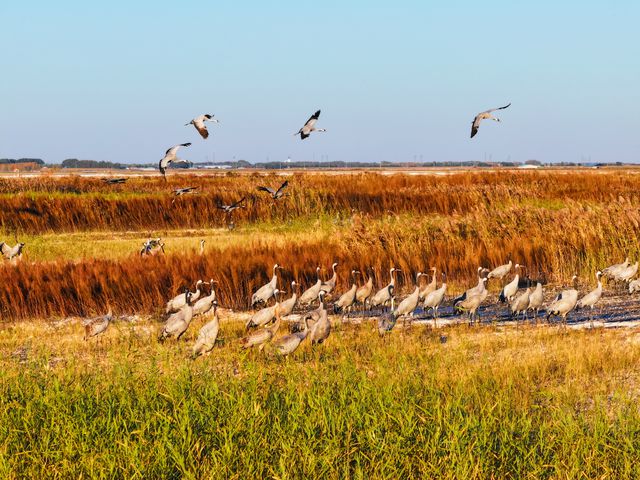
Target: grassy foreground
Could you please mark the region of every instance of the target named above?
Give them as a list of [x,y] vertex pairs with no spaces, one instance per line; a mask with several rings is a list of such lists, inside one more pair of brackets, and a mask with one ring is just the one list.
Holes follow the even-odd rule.
[[640,332],[627,331],[561,332],[554,327],[507,329],[456,327],[436,332],[415,325],[408,333],[398,329],[383,343],[369,325],[340,326],[323,346],[313,350],[306,344],[287,361],[238,349],[241,322],[224,322],[218,345],[211,356],[192,361],[188,358],[190,344],[202,321],[193,324],[187,341],[157,344],[155,322],[115,323],[100,342],[82,342],[80,324],[70,323],[55,327],[36,322],[13,324],[0,331],[0,477],[9,478],[381,478],[640,478],[640,403]]

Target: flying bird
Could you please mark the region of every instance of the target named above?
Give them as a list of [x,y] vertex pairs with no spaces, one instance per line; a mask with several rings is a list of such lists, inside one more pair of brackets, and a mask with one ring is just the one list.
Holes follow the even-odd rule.
[[177,158],[177,151],[182,147],[188,147],[192,144],[188,142],[188,143],[179,144],[172,147],[167,150],[164,157],[160,160],[159,165],[159,169],[161,174],[166,178],[166,170],[171,163],[190,163],[186,160]]
[[259,191],[264,191],[270,194],[273,200],[277,200],[288,194],[284,194],[284,190],[288,185],[288,180],[287,180],[282,183],[282,185],[276,190],[271,189],[273,188],[262,186],[258,186],[257,189]]
[[210,122],[219,123],[218,119],[212,118],[215,116],[211,114],[203,114],[193,119],[188,123],[184,126],[193,125],[199,133],[203,138],[203,139],[207,139],[209,135],[205,122],[210,121]]
[[125,178],[102,178],[102,180],[105,184],[110,185],[119,184],[123,184],[128,180]]
[[198,193],[195,191],[199,188],[197,187],[186,187],[182,188],[178,188],[173,190],[174,195],[176,196],[180,196],[185,195],[191,193]]
[[490,119],[495,121],[500,122],[500,119],[493,116],[491,113],[495,111],[505,109],[509,107],[511,104],[510,102],[508,105],[501,107],[495,108],[479,113],[474,119],[472,123],[471,138],[472,138],[477,134],[481,121],[486,119]]
[[245,206],[241,204],[246,200],[246,197],[243,197],[243,198],[234,203],[233,203],[229,205],[223,205],[220,201],[217,205],[217,208],[221,210],[225,213],[230,215],[234,210],[240,208],[245,208],[243,207]]
[[300,135],[301,139],[303,140],[310,136],[311,132],[326,132],[326,129],[316,129],[315,125],[322,111],[318,110],[311,116],[300,130],[293,135]]

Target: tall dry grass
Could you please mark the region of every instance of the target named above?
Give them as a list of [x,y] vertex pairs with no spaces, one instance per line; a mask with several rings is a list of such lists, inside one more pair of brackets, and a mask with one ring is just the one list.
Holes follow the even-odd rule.
[[297,242],[284,240],[276,246],[256,240],[223,249],[211,248],[202,257],[194,251],[143,259],[134,254],[119,260],[94,260],[23,263],[15,267],[6,264],[1,267],[0,302],[2,317],[6,319],[76,315],[84,315],[103,310],[110,304],[120,311],[158,313],[167,299],[199,280],[217,279],[222,305],[237,309],[246,308],[251,292],[269,280],[272,265],[277,262],[284,266],[282,286],[295,279],[305,288],[316,281],[315,269],[318,264],[326,268],[324,275],[328,276],[331,263],[338,260],[340,275],[339,291],[347,287],[348,273],[353,267],[363,272],[373,266],[377,286],[387,283],[389,267],[393,265],[405,271],[399,291],[410,289],[414,272],[434,266],[448,274],[453,289],[474,283],[477,266],[493,267],[511,259],[526,266],[526,275],[554,283],[568,280],[575,273],[580,274],[584,282],[591,282],[594,271],[629,255],[638,259],[640,248],[638,241],[639,211],[629,207],[628,201],[616,201],[594,207],[585,207],[573,202],[558,210],[519,206],[496,211],[481,205],[465,215],[434,216],[390,215],[377,219],[356,215],[317,234],[325,240]]
[[[47,232],[94,230],[154,230],[184,228],[205,228],[225,225],[226,219],[222,212],[215,208],[218,202],[231,202],[247,195],[248,207],[235,211],[234,216],[237,224],[271,221],[286,221],[323,215],[329,215],[341,218],[356,212],[375,217],[391,213],[455,215],[472,212],[479,207],[496,210],[515,205],[539,205],[558,209],[570,201],[591,204],[608,203],[622,197],[636,208],[640,205],[640,176],[616,172],[603,173],[581,172],[579,176],[553,172],[495,172],[473,173],[468,172],[441,176],[430,175],[414,176],[405,175],[357,174],[336,175],[296,174],[290,178],[290,196],[276,204],[255,190],[259,184],[279,185],[284,177],[276,175],[248,175],[172,176],[167,184],[155,177],[132,178],[125,185],[105,186],[99,179],[73,178],[0,179],[0,226],[5,232],[32,234]],[[188,185],[199,186],[201,194],[174,199],[170,190]]]

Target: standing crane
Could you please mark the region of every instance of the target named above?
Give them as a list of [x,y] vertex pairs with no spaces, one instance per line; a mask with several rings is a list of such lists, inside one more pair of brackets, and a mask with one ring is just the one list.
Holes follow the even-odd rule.
[[601,280],[602,272],[598,271],[596,274],[596,278],[597,284],[596,288],[582,297],[577,303],[576,308],[583,308],[590,307],[590,315],[591,325],[593,328],[593,309],[597,302],[602,298],[603,288]]
[[420,288],[420,277],[426,274],[419,272],[416,275],[416,285],[414,290],[411,294],[401,301],[394,313],[397,318],[402,317],[408,316],[413,318],[414,312],[417,307],[419,302]]
[[276,301],[275,305],[273,306],[263,308],[252,315],[252,316],[248,321],[246,325],[246,329],[249,330],[250,328],[259,327],[267,324],[273,320],[276,315],[276,311],[278,311],[280,306],[279,299],[277,297],[281,290],[275,289],[273,295]]
[[538,281],[534,290],[530,295],[529,300],[529,304],[528,309],[532,311],[534,315],[534,318],[537,323],[537,318],[539,311],[543,304],[544,299],[544,295],[542,283]]
[[436,289],[437,285],[436,274],[437,270],[436,267],[431,267],[430,269],[432,272],[432,278],[431,282],[427,284],[422,288],[420,290],[419,296],[420,300],[424,300],[428,295]]
[[316,283],[306,290],[302,294],[299,299],[299,304],[307,305],[311,304],[315,300],[322,289],[322,281],[320,275],[321,266],[316,268],[317,279]]
[[332,293],[336,286],[337,282],[337,275],[336,268],[338,265],[337,261],[332,264],[332,271],[333,273],[331,278],[322,283],[321,287],[322,291],[323,291],[328,294]]
[[364,318],[364,314],[368,302],[370,297],[373,290],[373,281],[372,268],[371,268],[367,282],[356,290],[356,302],[362,304],[362,315]]
[[184,293],[185,299],[185,303],[180,310],[170,315],[166,321],[160,334],[158,339],[162,342],[167,338],[175,336],[177,340],[185,333],[189,326],[193,317],[192,293],[186,288]]
[[273,266],[273,274],[271,280],[266,284],[261,287],[252,295],[251,302],[251,307],[254,308],[261,303],[265,303],[273,296],[277,286],[277,269],[283,269],[278,263]]
[[485,276],[481,281],[484,288],[480,290],[474,291],[472,294],[468,295],[462,300],[458,304],[458,308],[463,311],[466,311],[470,321],[471,322],[475,321],[473,320],[479,321],[479,317],[478,310],[483,301],[485,300],[488,294],[488,291],[485,286],[487,279]]
[[275,309],[275,322],[270,327],[266,327],[258,330],[245,337],[241,341],[241,345],[243,349],[247,349],[257,345],[260,352],[268,342],[272,341],[280,326],[281,320],[280,309]]
[[[167,302],[165,312],[167,314],[178,311],[187,303],[186,293],[181,293]],[[204,283],[202,280],[198,280],[196,284],[196,291],[190,294],[191,301],[194,302],[200,298],[201,293],[200,286]]]
[[437,311],[439,307],[443,302],[446,291],[447,286],[446,281],[446,274],[442,272],[443,282],[440,288],[433,291],[426,296],[424,301],[423,306],[426,312],[430,307],[433,311],[434,326],[437,326]]
[[356,292],[358,288],[357,283],[357,276],[361,273],[356,270],[352,270],[351,274],[353,278],[353,283],[351,287],[347,292],[343,293],[340,297],[334,304],[334,313],[345,312],[345,316],[350,312],[354,305],[356,301]]
[[92,337],[96,337],[104,333],[107,329],[109,325],[113,318],[112,310],[109,307],[108,314],[100,316],[85,320],[82,323],[85,329],[85,333],[84,338],[85,341]]
[[577,280],[577,275],[573,275],[572,280],[573,288],[563,290],[553,301],[546,310],[547,314],[547,321],[549,321],[552,315],[559,316],[564,324],[566,324],[567,315],[574,310],[577,304],[579,294],[576,286]]
[[328,318],[328,314],[324,304],[324,298],[325,294],[323,290],[319,294],[319,318],[310,329],[309,336],[312,345],[321,344],[327,339],[331,331],[331,324]]
[[213,305],[213,318],[200,329],[197,339],[192,350],[192,356],[194,359],[205,354],[209,355],[213,349],[219,332],[219,319],[217,309],[217,301],[214,300]]
[[400,272],[401,270],[394,267],[390,268],[390,283],[386,286],[379,290],[370,300],[370,306],[373,307],[381,306],[383,310],[386,305],[390,302],[393,290],[395,289],[395,272]]
[[508,303],[512,301],[518,291],[520,278],[519,271],[520,268],[524,268],[520,265],[516,263],[515,268],[516,273],[513,280],[504,286],[499,296],[499,301],[503,303]]
[[527,312],[529,307],[531,290],[529,286],[525,291],[521,293],[513,299],[510,305],[511,314],[517,321],[517,316],[522,313],[523,316],[523,320],[527,320]]

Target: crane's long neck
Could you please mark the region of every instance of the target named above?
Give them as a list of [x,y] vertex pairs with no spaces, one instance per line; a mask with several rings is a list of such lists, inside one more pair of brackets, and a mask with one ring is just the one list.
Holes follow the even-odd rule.
[[275,315],[276,319],[271,329],[273,335],[275,335],[277,332],[279,328],[281,322],[281,318],[279,306],[278,306],[275,311]]

